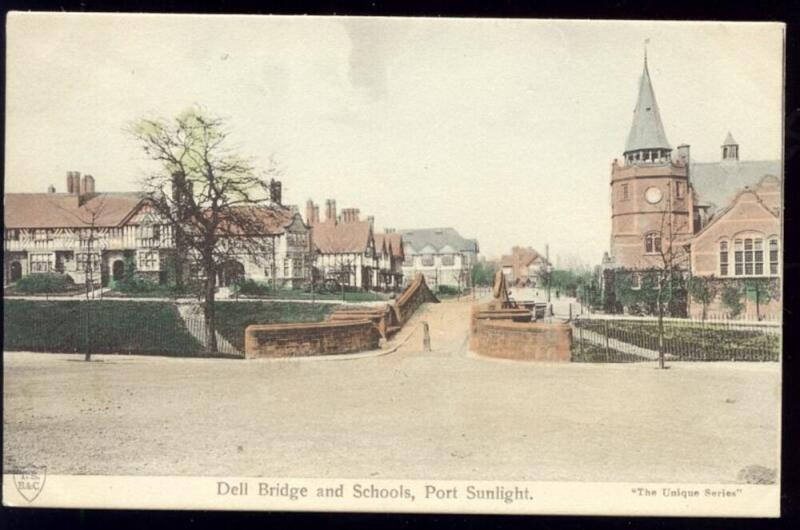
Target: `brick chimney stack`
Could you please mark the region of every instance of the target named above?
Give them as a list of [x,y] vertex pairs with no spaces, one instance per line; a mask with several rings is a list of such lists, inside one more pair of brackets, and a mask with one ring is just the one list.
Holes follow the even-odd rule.
[[352,223],[359,222],[360,218],[359,219],[360,210],[356,208],[347,208],[342,210],[342,222],[347,223]]
[[282,184],[279,180],[271,179],[269,186],[270,201],[278,205],[282,205]]
[[80,172],[75,171],[72,178],[73,180],[73,194],[78,195],[80,194],[80,190],[81,176]]
[[86,174],[79,182],[79,194],[81,195],[94,193],[94,189],[95,185],[93,176]]
[[306,224],[311,225],[315,224],[314,221],[314,214],[315,206],[312,200],[308,199],[306,203]]
[[67,193],[76,195],[80,194],[80,173],[73,171],[67,171],[67,181],[66,183]]
[[691,161],[690,158],[690,145],[684,144],[678,146],[677,150],[678,152],[678,159],[683,162],[684,165],[688,167]]
[[336,210],[336,201],[333,199],[326,199],[326,220],[336,223],[337,219]]

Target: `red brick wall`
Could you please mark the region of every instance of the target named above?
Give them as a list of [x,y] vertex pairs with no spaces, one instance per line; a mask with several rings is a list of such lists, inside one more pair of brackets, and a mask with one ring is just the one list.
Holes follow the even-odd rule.
[[306,323],[292,324],[249,325],[245,331],[245,358],[291,357],[350,353],[375,349],[379,347],[380,335],[375,325],[367,319],[359,321]]
[[572,336],[570,326],[565,322],[547,323],[522,323],[506,321],[495,321],[480,319],[475,319],[470,344],[473,351],[482,355],[501,358],[532,361],[569,362],[571,358],[571,350]]

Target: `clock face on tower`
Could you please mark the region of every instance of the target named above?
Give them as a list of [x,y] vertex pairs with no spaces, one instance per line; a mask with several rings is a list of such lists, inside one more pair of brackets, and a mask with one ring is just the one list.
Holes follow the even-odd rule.
[[649,187],[645,192],[645,199],[651,204],[656,204],[661,201],[662,197],[662,193],[660,189],[656,187]]

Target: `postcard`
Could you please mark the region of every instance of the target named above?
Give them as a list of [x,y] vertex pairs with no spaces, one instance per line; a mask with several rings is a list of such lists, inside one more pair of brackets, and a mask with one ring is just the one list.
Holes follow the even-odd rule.
[[782,350],[784,24],[762,23],[305,16],[230,16],[11,12],[8,17],[3,286],[3,504],[27,507],[779,517]]

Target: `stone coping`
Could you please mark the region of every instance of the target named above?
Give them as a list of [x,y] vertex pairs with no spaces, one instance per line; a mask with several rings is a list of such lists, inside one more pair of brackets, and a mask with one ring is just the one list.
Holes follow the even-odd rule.
[[309,322],[300,323],[270,324],[252,324],[246,327],[246,331],[251,330],[257,331],[262,330],[270,331],[277,330],[288,330],[310,328],[338,328],[355,326],[368,324],[372,325],[371,321],[367,319],[361,319],[359,320],[333,321]]

